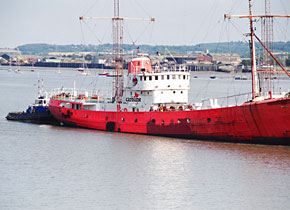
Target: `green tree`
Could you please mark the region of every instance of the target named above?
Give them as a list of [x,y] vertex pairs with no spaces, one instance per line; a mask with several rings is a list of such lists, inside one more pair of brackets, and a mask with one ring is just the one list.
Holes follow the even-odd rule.
[[249,60],[242,60],[241,64],[245,66],[250,66],[251,65],[251,61]]
[[84,59],[88,61],[92,60],[92,55],[88,54],[83,58],[86,58]]

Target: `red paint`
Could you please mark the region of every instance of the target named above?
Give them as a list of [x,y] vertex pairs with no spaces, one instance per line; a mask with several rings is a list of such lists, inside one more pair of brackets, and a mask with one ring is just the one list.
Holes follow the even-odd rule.
[[284,99],[275,99],[259,102],[246,103],[240,106],[205,110],[177,111],[167,111],[161,112],[157,111],[139,112],[117,112],[99,111],[77,110],[59,107],[61,100],[51,99],[49,106],[51,113],[59,120],[65,123],[73,124],[78,126],[101,130],[108,130],[108,122],[114,124],[114,131],[170,136],[176,136],[194,138],[202,138],[219,139],[224,141],[228,141],[252,143],[256,139],[268,141],[275,144],[290,144],[290,98]]

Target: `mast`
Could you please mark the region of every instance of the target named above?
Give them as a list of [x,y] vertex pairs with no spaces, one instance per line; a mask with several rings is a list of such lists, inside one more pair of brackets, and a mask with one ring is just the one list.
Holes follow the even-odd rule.
[[249,4],[250,26],[250,35],[251,39],[250,43],[251,57],[251,61],[252,79],[252,99],[256,98],[258,96],[259,92],[259,86],[256,68],[256,54],[255,50],[254,33],[253,23],[252,12],[252,2],[253,1],[249,0]]
[[123,80],[124,82],[123,75],[123,18],[120,18],[120,11],[119,0],[114,0],[114,18],[112,18],[112,23],[113,43],[113,54],[114,66],[115,70],[114,75],[115,75],[114,80],[113,94],[114,99],[117,103],[121,103],[122,102],[123,90]]

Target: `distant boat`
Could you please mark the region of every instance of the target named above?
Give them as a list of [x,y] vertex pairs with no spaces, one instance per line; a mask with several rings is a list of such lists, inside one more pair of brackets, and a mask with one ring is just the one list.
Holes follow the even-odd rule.
[[103,76],[108,76],[110,74],[107,72],[101,72],[103,73],[99,73],[98,75]]
[[247,77],[243,76],[241,77],[236,77],[233,79],[238,80],[247,80]]
[[90,72],[81,72],[80,75],[85,76],[90,76],[91,75]]
[[22,73],[24,72],[19,69],[15,69],[14,72],[20,74],[24,74]]
[[85,68],[81,67],[80,67],[76,69],[80,72],[84,72]]

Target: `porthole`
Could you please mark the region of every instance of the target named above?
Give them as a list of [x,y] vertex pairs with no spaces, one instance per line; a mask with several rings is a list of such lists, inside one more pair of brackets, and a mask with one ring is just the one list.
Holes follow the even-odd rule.
[[173,94],[177,93],[175,92],[177,91],[173,91]]
[[171,124],[174,124],[174,120],[171,120]]
[[207,122],[210,123],[211,122],[211,118],[207,118]]
[[137,117],[135,120],[135,123],[139,122],[138,121]]
[[125,118],[120,119],[123,121],[121,122],[125,122]]
[[155,119],[154,119],[152,119],[152,123],[154,123],[155,125],[156,121]]
[[163,126],[165,123],[165,121],[163,119],[161,123]]

